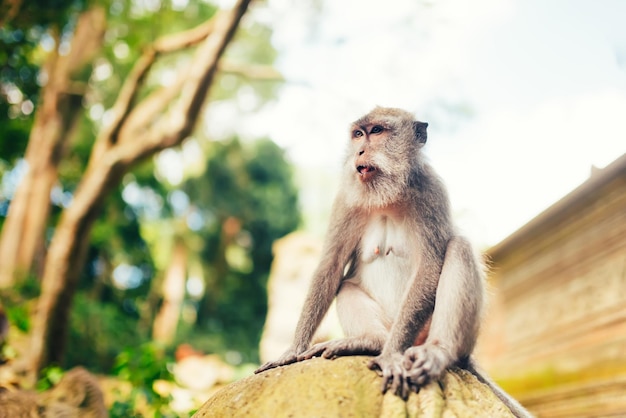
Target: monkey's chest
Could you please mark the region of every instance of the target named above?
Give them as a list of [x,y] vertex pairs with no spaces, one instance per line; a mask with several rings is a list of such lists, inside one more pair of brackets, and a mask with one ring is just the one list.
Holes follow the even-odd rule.
[[419,260],[417,248],[418,244],[413,236],[406,232],[412,229],[406,225],[404,220],[386,216],[380,216],[375,218],[367,224],[361,242],[361,258],[358,271],[355,278],[371,296],[379,302],[391,317],[395,316],[396,311],[400,306],[406,287],[416,273]]

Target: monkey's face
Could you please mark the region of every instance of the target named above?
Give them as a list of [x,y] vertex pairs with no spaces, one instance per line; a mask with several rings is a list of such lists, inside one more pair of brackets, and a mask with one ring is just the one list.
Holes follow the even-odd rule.
[[397,201],[403,194],[406,189],[412,171],[417,169],[420,151],[426,139],[426,124],[415,120],[411,113],[398,109],[378,107],[352,124],[350,132],[350,144],[345,166],[349,179],[352,184],[351,194],[357,193],[352,198],[368,207],[381,207]]
[[374,179],[379,173],[379,168],[376,162],[376,155],[383,146],[385,141],[388,140],[389,129],[380,124],[368,124],[364,126],[353,126],[352,133],[352,146],[355,150],[354,159],[354,165],[356,170],[356,174],[360,181],[364,182],[368,182]]

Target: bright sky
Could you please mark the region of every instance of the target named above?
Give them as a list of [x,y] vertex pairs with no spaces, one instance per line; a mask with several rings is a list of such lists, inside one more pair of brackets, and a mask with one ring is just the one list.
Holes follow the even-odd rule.
[[377,105],[405,108],[430,124],[426,154],[449,188],[455,214],[462,229],[480,245],[494,245],[587,179],[591,166],[604,167],[626,151],[626,2],[618,0],[474,0],[417,1],[413,0],[363,1],[323,1],[321,16],[307,9],[308,1],[269,0],[269,12],[265,15],[276,32],[273,41],[279,52],[278,68],[288,80],[275,103],[248,124],[257,134],[263,130],[287,151],[300,171],[304,210],[317,211],[330,205],[333,199],[328,186],[342,161],[349,123]]

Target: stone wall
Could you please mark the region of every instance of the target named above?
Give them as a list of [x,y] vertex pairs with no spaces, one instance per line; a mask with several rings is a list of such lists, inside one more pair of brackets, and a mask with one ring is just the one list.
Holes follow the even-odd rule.
[[589,180],[505,240],[488,251],[491,262],[490,284],[491,288],[490,306],[477,351],[482,365],[514,395],[541,417],[626,415],[626,299],[626,154],[606,168],[595,172]]

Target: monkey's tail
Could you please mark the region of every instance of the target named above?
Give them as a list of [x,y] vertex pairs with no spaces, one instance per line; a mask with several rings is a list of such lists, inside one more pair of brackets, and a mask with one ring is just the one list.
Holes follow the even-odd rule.
[[480,382],[487,385],[496,395],[510,410],[516,418],[533,418],[533,415],[528,411],[516,400],[509,395],[483,372],[481,371],[473,358],[469,357],[464,365],[464,368],[477,377]]

